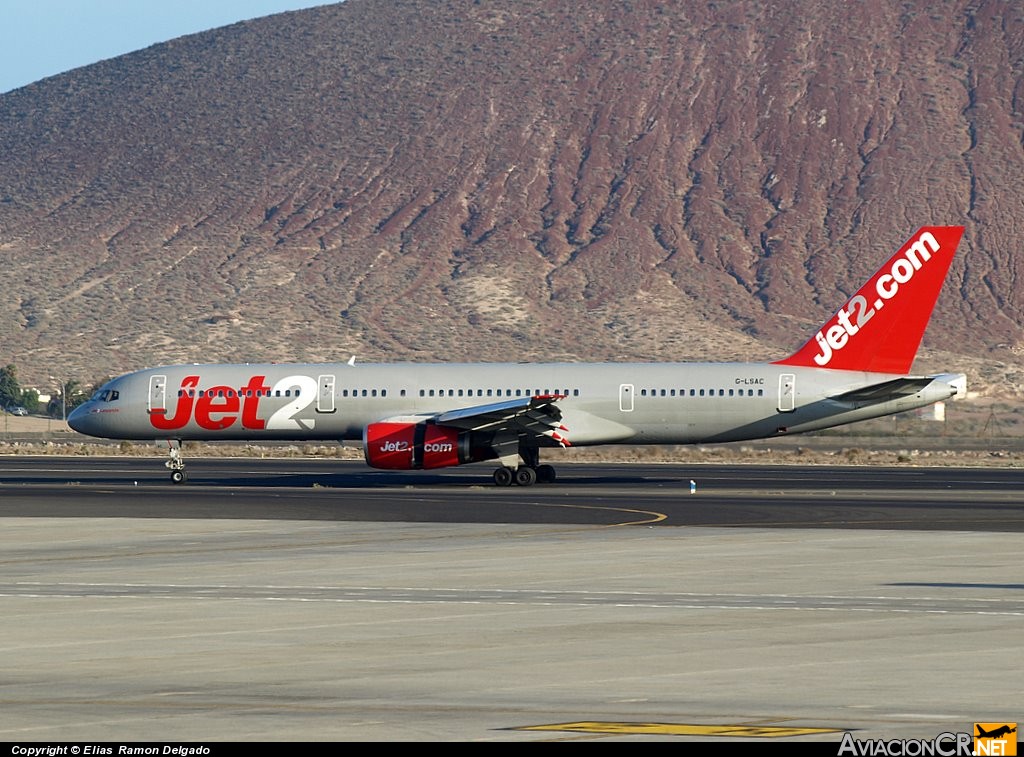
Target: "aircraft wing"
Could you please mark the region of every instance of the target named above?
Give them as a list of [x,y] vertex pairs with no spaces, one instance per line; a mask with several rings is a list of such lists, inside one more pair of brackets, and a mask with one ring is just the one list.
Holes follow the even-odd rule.
[[439,425],[473,431],[503,431],[531,437],[545,437],[564,447],[571,446],[566,434],[567,430],[561,423],[562,414],[556,403],[566,395],[549,394],[517,398],[500,402],[464,408],[443,412],[433,417],[433,421]]

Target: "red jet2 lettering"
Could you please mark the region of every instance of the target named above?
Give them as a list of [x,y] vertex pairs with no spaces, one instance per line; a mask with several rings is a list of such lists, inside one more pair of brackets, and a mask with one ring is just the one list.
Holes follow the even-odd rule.
[[196,397],[200,376],[187,376],[182,381],[174,414],[168,418],[165,411],[155,410],[149,415],[152,426],[161,430],[176,430],[184,428],[194,414],[197,425],[206,430],[221,430],[231,427],[238,419],[241,410],[241,427],[253,430],[265,429],[266,421],[257,416],[261,396],[271,388],[265,385],[265,376],[252,376],[244,390],[238,391],[226,386],[213,386]]

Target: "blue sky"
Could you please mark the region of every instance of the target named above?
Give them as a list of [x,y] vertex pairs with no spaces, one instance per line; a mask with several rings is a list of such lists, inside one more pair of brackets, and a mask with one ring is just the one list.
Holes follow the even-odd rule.
[[41,79],[181,36],[279,12],[328,4],[333,0],[0,0],[0,94]]

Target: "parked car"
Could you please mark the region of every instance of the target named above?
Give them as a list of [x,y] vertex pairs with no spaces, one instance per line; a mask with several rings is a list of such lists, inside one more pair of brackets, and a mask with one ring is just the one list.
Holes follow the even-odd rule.
[[17,416],[27,416],[28,413],[25,407],[14,405],[10,405],[7,409],[10,414]]

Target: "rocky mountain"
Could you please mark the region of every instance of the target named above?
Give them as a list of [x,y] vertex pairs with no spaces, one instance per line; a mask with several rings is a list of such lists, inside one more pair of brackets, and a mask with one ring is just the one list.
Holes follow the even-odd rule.
[[0,318],[0,363],[16,362],[23,383],[43,383],[55,372],[84,380],[171,361],[360,359],[365,360],[766,359],[790,353],[920,224],[966,224],[966,233],[925,342],[921,368],[969,369],[981,378],[1016,384],[1024,314],[1020,223],[1024,213],[1024,7],[987,0],[820,2],[801,0],[687,2],[530,0],[352,0],[264,18],[182,38],[57,76],[0,96],[0,251],[6,283]]

